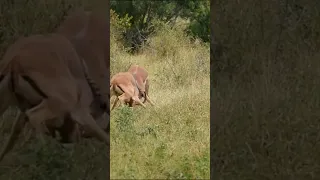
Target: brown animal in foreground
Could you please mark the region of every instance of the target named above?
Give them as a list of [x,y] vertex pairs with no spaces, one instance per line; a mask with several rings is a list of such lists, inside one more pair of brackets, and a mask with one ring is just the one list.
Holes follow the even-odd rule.
[[139,97],[144,97],[144,99],[143,103],[145,103],[147,100],[151,105],[155,105],[154,104],[150,99],[149,94],[149,84],[148,73],[146,69],[140,66],[136,65],[131,65],[127,72],[129,72],[133,75],[136,81],[136,83],[140,93],[139,92]]
[[64,36],[70,40],[77,52],[80,57],[82,57],[87,65],[90,76],[97,84],[97,85],[101,91],[103,98],[109,100],[109,90],[104,82],[110,81],[109,69],[110,65],[109,36],[109,23],[105,14],[98,12],[87,12],[83,10],[79,9],[70,13],[57,29],[56,32]]
[[[86,64],[88,69],[88,73],[97,85],[101,92],[102,98],[107,102],[109,102],[110,95],[109,88],[104,84],[110,80],[109,69],[110,65],[109,56],[109,23],[106,16],[105,11],[102,13],[94,11],[95,12],[88,12],[81,9],[76,10],[69,13],[69,14],[56,30],[56,32],[64,36],[70,40],[77,52],[79,56],[83,58]],[[110,113],[110,109],[108,109],[101,119],[98,120],[98,124],[106,131],[108,131],[110,119],[109,117]]]
[[[90,78],[86,75],[84,67],[85,65],[78,56],[72,45],[67,39],[60,35],[56,34],[46,35],[36,35],[20,39],[10,47],[8,49],[0,65],[0,92],[1,96],[0,115],[10,106],[17,105],[22,112],[15,121],[11,135],[22,129],[27,118],[40,136],[44,133],[52,136],[52,130],[59,130],[67,123],[75,122],[80,124],[85,130],[91,132],[99,139],[109,145],[109,137],[96,123],[93,116],[97,118],[108,108],[99,95],[98,90],[89,80]],[[71,132],[63,132],[70,136],[76,135],[77,127]],[[0,160],[4,156],[0,154]]]
[[137,87],[136,81],[131,73],[127,72],[120,72],[113,76],[110,83],[110,97],[114,96],[118,96],[117,97],[111,109],[112,111],[116,105],[119,100],[121,104],[122,105],[131,101],[136,102],[141,105],[145,108],[145,106],[140,100],[138,96],[139,96],[139,91]]

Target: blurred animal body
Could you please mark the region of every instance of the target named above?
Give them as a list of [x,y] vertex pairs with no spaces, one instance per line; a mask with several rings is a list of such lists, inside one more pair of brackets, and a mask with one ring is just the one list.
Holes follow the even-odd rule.
[[[78,128],[73,128],[72,132],[64,127],[67,124],[71,125],[77,123],[87,131],[91,132],[99,139],[109,145],[109,137],[97,124],[94,118],[98,118],[109,108],[107,103],[101,98],[99,90],[86,72],[86,64],[81,60],[68,39],[58,34],[50,34],[46,35],[36,35],[20,39],[10,46],[4,56],[0,64],[0,96],[1,100],[0,109],[0,114],[3,114],[9,106],[17,105],[22,112],[16,118],[11,134],[13,136],[22,129],[27,119],[41,137],[44,134],[52,135],[53,131],[57,130],[74,140],[79,136]],[[0,161],[9,148],[5,147],[0,156]],[[13,138],[10,136],[6,146],[11,146]]]
[[[109,89],[105,83],[110,81],[109,69],[110,65],[109,60],[109,32],[109,23],[106,14],[98,12],[88,12],[81,9],[77,9],[69,13],[69,14],[56,30],[56,33],[60,34],[66,37],[73,45],[79,56],[82,57],[86,64],[88,73],[100,90],[102,98],[109,103],[110,95]],[[109,116],[110,114],[110,107],[103,116],[102,118],[98,119],[98,123],[105,131],[109,132],[109,128],[110,120]]]

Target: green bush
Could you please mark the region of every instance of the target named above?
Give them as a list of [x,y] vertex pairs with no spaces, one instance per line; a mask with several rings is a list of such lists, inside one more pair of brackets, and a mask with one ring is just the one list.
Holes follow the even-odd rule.
[[[209,4],[210,4],[209,0],[197,1],[199,0],[176,0],[140,1],[128,0],[126,1],[111,1],[111,8],[121,17],[125,19],[130,21],[130,25],[123,34],[123,38],[125,39],[125,46],[129,48],[130,52],[138,52],[143,49],[146,42],[149,37],[155,32],[157,27],[154,25],[154,21],[158,20],[171,26],[176,26],[176,20],[180,17],[188,19],[192,21],[188,29],[190,34],[198,38],[202,39],[202,41],[208,42],[210,33],[209,28],[209,13],[210,15]],[[127,22],[125,20],[125,25]]]

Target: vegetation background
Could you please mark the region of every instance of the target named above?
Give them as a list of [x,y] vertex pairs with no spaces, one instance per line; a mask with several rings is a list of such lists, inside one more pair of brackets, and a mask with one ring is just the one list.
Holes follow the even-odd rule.
[[[137,63],[146,67],[150,74],[151,88],[150,96],[156,103],[155,107],[150,106],[146,109],[137,108],[133,110],[126,108],[118,108],[112,113],[111,132],[111,178],[209,178],[209,92],[209,1],[186,0],[187,1],[111,1],[113,7],[111,29],[111,74],[128,69],[130,63]],[[32,132],[28,126],[20,137],[14,149],[4,159],[0,165],[0,179],[48,180],[53,179],[107,179],[109,172],[106,159],[106,147],[97,141],[85,140],[79,144],[75,145],[72,151],[61,148],[59,144],[49,139],[47,146],[43,147],[34,139]],[[52,32],[64,18],[68,11],[78,7],[83,7],[87,10],[106,7],[102,1],[71,0],[51,0],[45,1],[25,0],[17,1],[8,0],[0,2],[0,56],[2,56],[8,47],[20,36]],[[4,142],[7,138],[16,112],[15,108],[11,108],[1,117],[0,126],[0,141]]]
[[285,0],[261,0],[257,1],[251,0],[246,1],[216,0],[212,3],[213,20],[212,53],[214,60],[212,64],[213,102],[216,108],[215,118],[212,123],[213,141],[212,163],[213,179],[320,179],[319,157],[320,141],[319,111],[320,105],[320,66],[319,55],[320,39],[320,5],[318,1],[298,0],[291,1]]
[[111,158],[110,167],[111,179],[182,179],[209,179],[210,169],[210,119],[210,103],[209,98],[210,94],[209,45],[210,34],[209,27],[210,10],[209,1],[188,0],[184,1],[170,0],[158,1],[111,1],[111,58],[110,67],[111,75],[121,72],[127,71],[131,64],[137,64],[145,67],[149,73],[150,83],[150,97],[155,103],[155,107],[148,104],[146,109],[139,107],[132,109],[127,107],[114,109],[111,114],[111,147],[110,152]]
[[[75,145],[72,150],[61,148],[57,142],[48,138],[48,142],[47,146],[43,146],[35,139],[30,127],[27,126],[17,142],[16,146],[12,151],[8,153],[0,164],[0,180],[69,180],[90,179],[105,180],[109,175],[109,168],[107,160],[106,146],[98,141],[90,139]],[[0,57],[2,57],[7,48],[20,36],[26,36],[34,34],[53,32],[68,13],[75,8],[83,7],[86,10],[102,10],[106,11],[105,1],[71,0],[49,0],[45,1],[29,0],[22,0],[16,1],[10,0],[0,1]],[[4,144],[10,132],[14,117],[17,111],[11,107],[0,119],[0,148],[2,149]]]

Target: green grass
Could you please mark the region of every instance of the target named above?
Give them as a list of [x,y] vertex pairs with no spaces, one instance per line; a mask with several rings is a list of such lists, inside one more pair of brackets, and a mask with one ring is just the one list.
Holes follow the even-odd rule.
[[[107,171],[108,171],[107,160],[107,147],[103,144],[95,140],[84,140],[78,144],[74,144],[74,146],[69,148],[62,148],[59,143],[50,138],[46,138],[47,142],[45,146],[44,146],[35,138],[30,126],[27,126],[20,136],[14,149],[7,154],[0,165],[0,179],[25,180],[45,180],[68,179],[72,180],[82,178],[89,179],[90,178],[104,179],[108,177]],[[2,118],[0,127],[2,136],[1,139],[2,143],[8,136],[12,123],[13,117],[16,111],[10,109]],[[4,119],[9,121],[2,121]]]
[[[271,72],[271,74],[264,73],[260,75],[255,75],[249,82],[245,83],[241,74],[232,81],[223,78],[219,79],[214,94],[213,102],[215,102],[219,119],[213,122],[212,129],[215,133],[212,139],[215,149],[213,158],[214,178],[220,179],[319,179],[319,159],[318,152],[320,147],[319,140],[319,85],[314,86],[313,70],[307,71],[303,70],[309,63],[317,67],[318,62],[310,59],[298,66],[302,73],[300,77],[293,72],[287,71],[287,74],[276,74],[287,70],[277,67],[264,68],[265,72]],[[305,79],[301,77],[310,77]]]
[[120,49],[116,40],[111,39],[111,75],[120,72],[126,71],[131,64],[137,64],[145,67],[149,73],[150,83],[150,97],[155,103],[155,107],[146,102],[147,107],[145,110],[140,106],[132,109],[128,107],[117,107],[111,114],[111,146],[110,153],[111,157],[110,168],[110,174],[112,179],[163,179],[167,178],[174,179],[182,178],[193,179],[209,179],[210,169],[210,101],[209,97],[210,89],[209,66],[209,47],[204,44],[197,44],[190,42],[181,30],[177,29],[162,29],[154,36],[149,39],[150,46],[141,53],[137,55],[130,55]]

